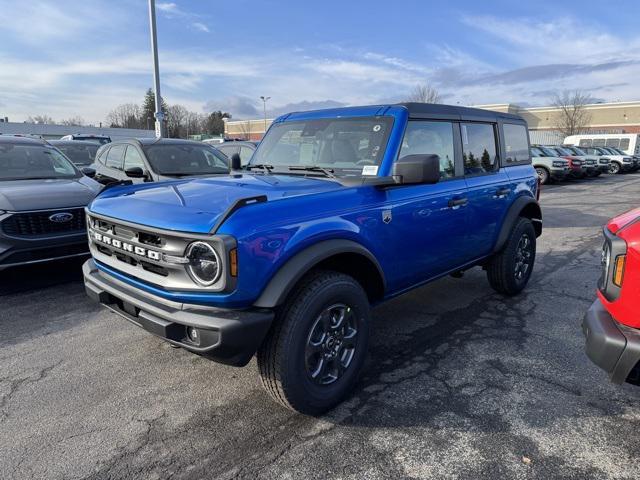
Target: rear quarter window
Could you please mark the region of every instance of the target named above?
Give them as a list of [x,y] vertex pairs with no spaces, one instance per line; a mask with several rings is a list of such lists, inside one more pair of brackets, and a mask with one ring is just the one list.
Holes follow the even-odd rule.
[[505,147],[505,155],[506,165],[523,164],[531,163],[527,128],[523,125],[509,124],[504,124],[503,128]]

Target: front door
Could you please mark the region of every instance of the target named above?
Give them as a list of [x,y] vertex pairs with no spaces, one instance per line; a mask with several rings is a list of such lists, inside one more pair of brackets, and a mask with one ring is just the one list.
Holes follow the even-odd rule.
[[459,148],[459,133],[457,124],[445,121],[433,121],[411,120],[408,124],[399,157],[414,154],[434,154],[440,157],[440,182],[433,185],[410,185],[394,187],[387,190],[387,204],[389,208],[383,213],[392,228],[396,262],[395,275],[400,289],[408,288],[461,266],[469,255],[467,246],[468,199],[466,182],[461,168]]

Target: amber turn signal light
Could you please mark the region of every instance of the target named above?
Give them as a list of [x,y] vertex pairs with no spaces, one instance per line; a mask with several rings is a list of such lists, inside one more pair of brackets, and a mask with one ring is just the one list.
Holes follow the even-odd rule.
[[230,275],[233,277],[237,277],[238,270],[237,257],[237,249],[233,248],[229,253],[230,269]]
[[616,258],[613,279],[613,283],[617,286],[621,288],[624,277],[624,272],[626,259],[626,255],[620,255]]

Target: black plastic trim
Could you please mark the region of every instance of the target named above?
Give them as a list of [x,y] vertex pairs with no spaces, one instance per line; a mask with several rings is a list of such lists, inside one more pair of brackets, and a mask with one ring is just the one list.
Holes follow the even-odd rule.
[[[542,222],[542,213],[538,202],[533,197],[523,196],[519,196],[513,203],[507,213],[502,223],[502,227],[493,251],[498,252],[503,248],[514,226],[524,209],[531,204],[535,205],[538,215],[534,216],[534,221]],[[535,228],[537,236],[541,233],[542,229],[541,226]]]
[[254,304],[254,307],[265,308],[273,308],[282,304],[293,288],[302,277],[322,261],[335,255],[347,253],[353,253],[361,255],[366,258],[376,267],[383,284],[383,290],[386,290],[385,278],[382,268],[373,254],[363,246],[351,240],[337,239],[320,242],[300,252],[287,261],[271,279]]
[[256,196],[243,198],[237,200],[231,205],[227,209],[220,217],[216,223],[211,230],[210,234],[215,234],[222,224],[236,211],[246,206],[251,205],[258,203],[262,203],[267,202],[268,199],[266,195],[260,195]]

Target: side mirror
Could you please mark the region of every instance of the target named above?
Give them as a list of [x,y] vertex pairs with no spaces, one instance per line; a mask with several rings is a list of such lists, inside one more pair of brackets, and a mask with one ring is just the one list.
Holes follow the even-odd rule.
[[240,157],[238,153],[236,153],[231,156],[231,169],[235,171],[243,169],[242,168],[241,161]]
[[397,160],[394,165],[392,171],[392,176],[396,178],[398,183],[403,184],[434,184],[439,182],[440,178],[440,156],[433,154],[415,154],[404,156]]
[[127,169],[126,168],[125,173],[126,175],[131,178],[145,178],[146,174],[145,173],[141,167],[131,167]]
[[83,167],[81,170],[82,173],[86,176],[90,178],[94,178],[96,175],[96,171],[94,168],[90,167]]

